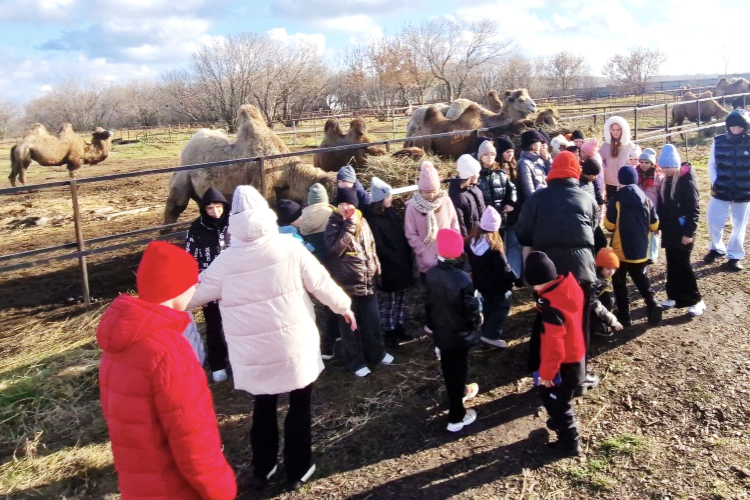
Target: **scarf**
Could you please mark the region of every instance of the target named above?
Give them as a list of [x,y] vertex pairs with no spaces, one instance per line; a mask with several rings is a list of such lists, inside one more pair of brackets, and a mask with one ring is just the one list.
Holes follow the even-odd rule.
[[637,168],[638,174],[638,183],[639,187],[644,188],[651,188],[654,186],[656,173],[661,173],[661,169],[656,165],[650,169],[644,172],[640,167]]
[[431,202],[424,199],[421,195],[419,191],[415,192],[411,200],[412,203],[417,210],[427,216],[428,229],[427,234],[423,241],[424,244],[427,245],[435,241],[438,230],[438,224],[435,215],[435,211],[441,207],[445,196],[445,191],[441,190],[434,200]]

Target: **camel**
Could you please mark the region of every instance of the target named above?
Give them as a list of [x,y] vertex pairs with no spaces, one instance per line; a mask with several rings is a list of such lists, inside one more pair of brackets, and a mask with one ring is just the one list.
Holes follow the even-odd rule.
[[[255,106],[247,104],[240,107],[237,119],[237,138],[233,144],[223,130],[200,129],[181,150],[180,165],[188,165],[289,153],[289,148],[267,125],[262,115]],[[169,192],[165,207],[164,224],[175,223],[180,215],[187,207],[191,199],[198,201],[209,187],[217,188],[227,199],[231,199],[236,185],[251,185],[261,190],[261,183],[259,162],[243,162],[221,167],[213,167],[175,172],[170,179]],[[264,161],[266,190],[263,194],[273,207],[277,199],[291,199],[298,202],[306,203],[309,187],[315,183],[321,183],[330,188],[335,181],[335,175],[303,163],[297,155]]]
[[534,121],[534,126],[536,127],[545,126],[553,128],[557,126],[560,117],[558,113],[555,109],[551,108],[546,108],[546,109],[538,113]]
[[[730,95],[746,93],[750,92],[750,81],[743,78],[733,78],[729,80],[723,76],[715,86],[715,97],[720,97]],[[739,97],[727,99],[726,102],[736,109],[744,107],[750,100],[750,98],[739,96]]]
[[698,123],[699,117],[701,122],[707,122],[714,118],[722,118],[727,115],[727,111],[722,107],[716,99],[712,99],[698,102],[684,102],[687,101],[694,101],[700,97],[688,91],[684,95],[681,102],[674,105],[672,109],[672,118],[669,127],[672,127],[676,125],[681,126],[685,120]]
[[92,165],[97,164],[105,160],[111,151],[111,132],[100,127],[96,128],[92,134],[92,140],[90,144],[85,142],[79,135],[74,132],[71,124],[67,123],[62,125],[56,136],[50,135],[44,126],[38,123],[32,125],[21,140],[11,148],[11,170],[9,179],[12,186],[16,187],[16,180],[25,186],[26,181],[26,172],[32,160],[43,166],[59,166],[66,165],[68,170],[71,174],[85,164]]
[[436,108],[440,112],[444,114],[448,109],[449,105],[442,103],[437,103],[437,104],[418,107],[412,111],[407,127],[406,137],[412,137],[417,135],[424,121],[424,117],[427,110],[431,106]]
[[507,125],[514,121],[527,119],[531,115],[536,112],[536,104],[530,97],[526,89],[517,89],[515,90],[506,90],[503,94],[503,106],[499,113],[495,113],[470,100],[461,98],[452,102],[448,110],[445,114],[446,118],[453,119],[458,118],[469,106],[474,105],[479,109],[485,127],[490,127]]
[[[348,164],[352,164],[356,168],[364,168],[367,164],[367,156],[379,156],[387,154],[385,148],[381,146],[368,146],[358,149],[351,149],[314,154],[314,166],[325,171],[333,172]],[[367,127],[365,121],[360,118],[353,119],[350,123],[348,132],[344,134],[336,118],[329,118],[324,127],[324,137],[320,145],[321,148],[347,145],[370,143],[371,139],[367,134]]]
[[487,109],[492,112],[497,113],[501,111],[503,106],[503,103],[499,96],[498,92],[492,88],[485,97],[486,105]]

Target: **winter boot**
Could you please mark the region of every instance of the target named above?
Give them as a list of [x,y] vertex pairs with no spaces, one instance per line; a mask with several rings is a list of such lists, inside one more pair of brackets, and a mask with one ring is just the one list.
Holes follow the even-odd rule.
[[632,322],[631,317],[629,311],[622,311],[622,312],[618,310],[616,316],[618,320],[623,326],[623,327],[627,328],[632,326]]
[[583,452],[580,442],[580,439],[577,435],[575,438],[563,437],[558,433],[558,440],[556,441],[547,443],[548,449],[559,455],[567,457],[573,457],[580,456]]
[[652,294],[647,301],[648,325],[653,326],[658,325],[662,319],[663,307],[657,302]]

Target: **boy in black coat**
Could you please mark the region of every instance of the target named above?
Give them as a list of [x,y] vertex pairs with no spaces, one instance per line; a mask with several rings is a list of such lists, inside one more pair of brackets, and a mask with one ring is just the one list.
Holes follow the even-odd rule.
[[478,335],[477,328],[480,318],[481,306],[474,289],[471,278],[462,270],[463,264],[459,259],[463,253],[464,242],[460,234],[452,229],[440,229],[437,235],[438,264],[426,272],[425,281],[428,319],[433,328],[433,339],[441,354],[440,360],[449,400],[448,431],[457,432],[476,420],[476,410],[464,408],[464,402],[479,393],[477,384],[466,385],[468,366],[468,350],[476,343]]
[[[227,232],[230,205],[220,192],[214,188],[209,188],[204,194],[199,203],[201,215],[192,223],[186,238],[186,251],[192,255],[198,263],[200,271],[205,270],[214,259],[225,249],[229,246],[229,236]],[[212,302],[203,307],[203,312],[206,325],[206,335],[208,354],[208,362],[213,382],[220,382],[227,379],[226,371],[228,354],[223,331],[221,315],[219,309],[218,302]]]

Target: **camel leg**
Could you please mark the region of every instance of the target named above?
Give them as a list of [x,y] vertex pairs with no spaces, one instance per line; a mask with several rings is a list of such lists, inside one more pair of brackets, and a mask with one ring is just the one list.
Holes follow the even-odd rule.
[[176,223],[181,213],[185,211],[191,199],[192,187],[187,176],[180,179],[173,179],[173,182],[170,182],[170,191],[165,205],[164,220],[164,225]]

